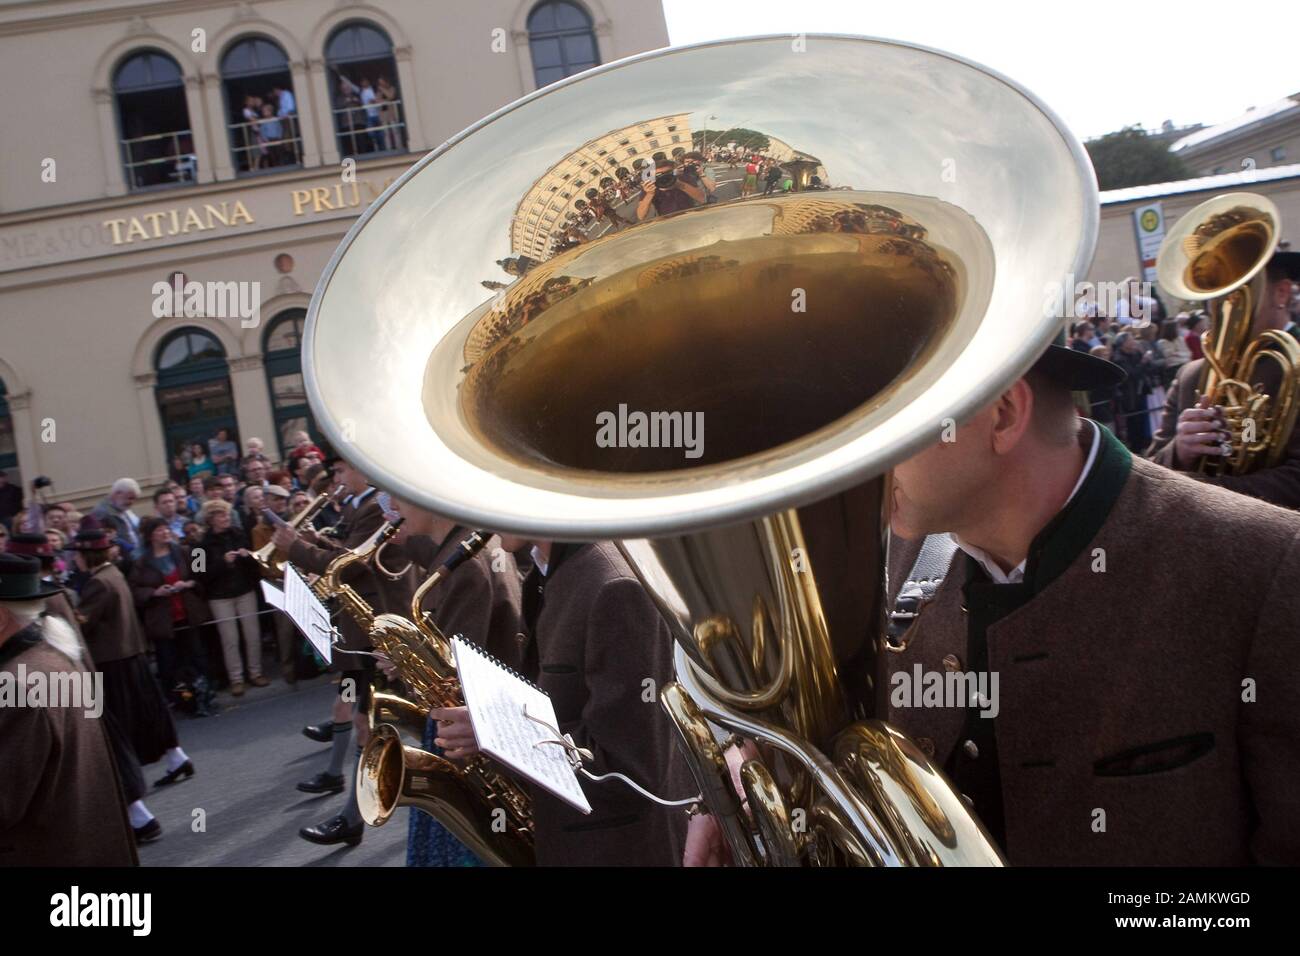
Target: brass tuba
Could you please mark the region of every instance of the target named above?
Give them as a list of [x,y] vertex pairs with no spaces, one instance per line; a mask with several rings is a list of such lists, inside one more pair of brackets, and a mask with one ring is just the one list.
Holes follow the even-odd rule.
[[[444,824],[462,843],[484,861],[496,865],[532,865],[531,800],[527,792],[482,754],[457,763],[403,743],[394,727],[372,725],[372,736],[361,754],[356,781],[358,803],[365,823],[382,826],[400,805],[421,808]],[[426,595],[460,564],[479,552],[491,536],[484,532],[474,532],[462,542],[456,552],[427,578],[413,596],[409,619],[393,613],[376,616],[370,630],[372,643],[391,660],[415,701],[396,706],[389,698],[375,704],[399,713],[409,713],[412,707],[425,715],[430,709],[464,705],[451,645],[421,606]]]
[[[350,454],[395,493],[469,525],[558,541],[616,539],[669,622],[676,642],[676,682],[660,690],[698,784],[740,865],[997,865],[999,852],[938,769],[900,732],[876,720],[875,660],[886,617],[889,468],[989,401],[1032,364],[1061,328],[1061,313],[1045,307],[1045,294],[1088,270],[1099,224],[1096,184],[1084,149],[1043,104],[1006,78],[954,56],[905,44],[850,36],[742,39],[644,54],[557,83],[498,112],[422,159],[365,212],[336,252],[311,301],[303,351],[307,394],[323,430],[339,437],[348,421],[383,423],[356,432]],[[704,202],[687,166],[640,184],[620,214],[636,223],[614,230],[604,221],[565,226],[581,184],[643,152],[727,148],[735,137],[820,189],[747,197],[724,166]],[[742,768],[749,813],[739,807],[717,740],[728,731],[755,742],[759,755]]]
[[[1300,408],[1300,344],[1288,333],[1269,329],[1251,337],[1255,314],[1268,281],[1264,268],[1278,247],[1281,217],[1273,201],[1254,193],[1228,193],[1205,201],[1181,217],[1164,240],[1156,260],[1159,288],[1178,299],[1205,304],[1212,324],[1201,337],[1205,363],[1198,389],[1215,405],[1222,406],[1232,437],[1230,454],[1221,458],[1202,457],[1198,469],[1209,474],[1244,474],[1261,467],[1271,467],[1280,462]],[[1255,386],[1261,362],[1277,365],[1279,386],[1271,396]]]

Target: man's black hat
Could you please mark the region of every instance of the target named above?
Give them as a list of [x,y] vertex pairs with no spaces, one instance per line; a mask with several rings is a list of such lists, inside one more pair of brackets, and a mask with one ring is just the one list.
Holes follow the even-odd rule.
[[30,556],[6,553],[0,553],[0,601],[28,601],[39,600],[58,594],[61,589],[56,585],[43,581],[41,577],[41,565],[38,559]]
[[1070,348],[1060,343],[1063,335],[1058,337],[1058,342],[1051,344],[1035,363],[1033,369],[1072,391],[1083,391],[1116,386],[1123,382],[1127,376],[1126,371],[1114,363],[1088,353]]
[[1279,269],[1284,272],[1287,278],[1293,281],[1300,282],[1300,252],[1294,251],[1277,251],[1271,258],[1268,265],[1270,269]]

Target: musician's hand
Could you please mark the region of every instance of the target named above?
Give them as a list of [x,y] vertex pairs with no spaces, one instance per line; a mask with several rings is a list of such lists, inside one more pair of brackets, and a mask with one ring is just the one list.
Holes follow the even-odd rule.
[[374,658],[377,668],[390,680],[396,679],[397,674],[397,669],[395,664],[387,656],[380,652],[376,652]]
[[271,539],[276,548],[286,552],[299,537],[296,530],[286,525],[278,525],[274,530]]
[[229,551],[224,553],[224,560],[228,563],[233,563],[239,556],[239,551]]
[[449,759],[465,759],[479,753],[468,708],[462,706],[451,708],[435,708],[430,711],[430,715],[437,723],[437,734],[434,742],[444,750],[444,755]]
[[1231,438],[1222,410],[1219,406],[1210,406],[1208,397],[1202,396],[1194,406],[1183,410],[1179,415],[1174,443],[1174,457],[1176,465],[1186,468],[1199,456],[1221,457],[1225,454],[1224,446]]
[[728,865],[731,861],[730,850],[715,816],[708,813],[700,813],[692,816],[689,820],[682,863],[683,867],[718,867]]

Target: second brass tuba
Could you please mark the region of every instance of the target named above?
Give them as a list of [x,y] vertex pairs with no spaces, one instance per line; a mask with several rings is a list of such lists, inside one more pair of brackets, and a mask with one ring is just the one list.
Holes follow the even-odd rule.
[[[1278,247],[1281,216],[1272,200],[1254,193],[1228,193],[1203,202],[1180,218],[1163,242],[1156,261],[1159,288],[1176,298],[1206,305],[1211,327],[1201,336],[1205,364],[1198,390],[1214,405],[1222,406],[1232,436],[1229,454],[1221,458],[1202,458],[1197,467],[1208,474],[1243,474],[1280,462],[1300,408],[1300,344],[1286,332],[1268,329],[1252,336],[1255,313],[1267,286],[1266,265]],[[1274,364],[1280,384],[1272,395],[1255,386],[1261,365]]]
[[[492,115],[418,163],[361,216],[321,278],[310,308],[303,349],[306,387],[320,426],[333,437],[350,421],[377,424],[348,432],[356,464],[398,495],[472,526],[560,541],[616,539],[669,623],[676,643],[676,681],[659,692],[705,799],[740,865],[997,865],[1001,855],[950,784],[912,741],[876,718],[874,675],[887,604],[889,468],[989,401],[1034,363],[1064,321],[1043,302],[1090,263],[1099,223],[1096,184],[1083,147],[1037,99],[1004,77],[957,57],[905,44],[855,37],[741,39],[645,54],[559,82]],[[714,167],[713,201],[697,201],[688,164],[637,184],[620,215],[634,224],[578,223],[568,214],[584,183],[679,143],[703,152],[753,150],[776,160],[801,187],[780,195],[749,195],[725,164]],[[718,740],[730,732],[755,742],[759,756],[743,766],[746,813],[732,787]]]

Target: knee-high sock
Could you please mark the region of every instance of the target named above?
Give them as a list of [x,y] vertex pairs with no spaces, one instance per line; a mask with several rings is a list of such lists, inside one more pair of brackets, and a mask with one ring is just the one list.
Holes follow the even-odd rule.
[[341,775],[351,739],[352,722],[349,720],[344,722],[334,722],[333,727],[333,735],[331,745],[331,754],[327,772],[335,777]]
[[356,769],[363,749],[358,745],[355,749],[356,760],[352,763],[352,773],[348,775],[348,785],[345,791],[347,800],[343,815],[345,820],[350,826],[354,826],[362,822],[356,792]]
[[128,805],[128,814],[130,822],[133,828],[137,828],[142,827],[149,823],[154,817],[142,800],[137,800]]

